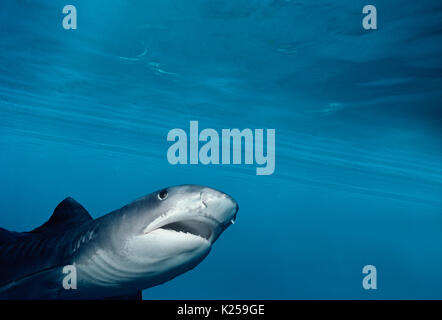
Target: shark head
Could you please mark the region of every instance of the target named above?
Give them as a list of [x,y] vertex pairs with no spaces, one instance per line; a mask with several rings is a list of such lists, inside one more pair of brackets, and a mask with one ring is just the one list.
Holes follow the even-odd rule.
[[196,241],[201,241],[211,246],[224,230],[229,226],[235,222],[238,206],[236,202],[228,195],[216,190],[206,187],[191,185],[180,186],[164,189],[149,195],[149,200],[158,203],[153,215],[148,205],[145,213],[151,218],[143,229],[139,236],[143,238],[149,238],[153,237],[161,239],[166,238],[168,243],[172,243],[176,237],[182,237],[183,240],[178,242],[187,245]]
[[208,187],[193,185],[183,185],[163,189],[141,198],[124,207],[96,220],[99,225],[96,238],[100,241],[100,245],[88,253],[87,258],[78,264],[85,281],[120,288],[121,293],[148,288],[169,280],[195,267],[207,256],[211,249],[213,244],[226,229],[235,222],[238,206],[234,200],[226,194]]

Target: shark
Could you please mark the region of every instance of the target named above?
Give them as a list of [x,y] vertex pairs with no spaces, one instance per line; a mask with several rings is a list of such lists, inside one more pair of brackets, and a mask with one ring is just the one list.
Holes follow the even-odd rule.
[[[74,299],[100,300],[115,299],[142,299],[141,291],[166,282],[194,268],[207,257],[214,243],[229,226],[235,223],[238,207],[237,202],[230,196],[222,192],[205,186],[193,185],[180,185],[159,190],[138,199],[97,219],[93,219],[83,206],[69,196],[58,204],[49,220],[40,226],[28,232],[16,232],[0,228],[0,299],[31,300]],[[67,266],[72,269],[70,284],[66,289]]]

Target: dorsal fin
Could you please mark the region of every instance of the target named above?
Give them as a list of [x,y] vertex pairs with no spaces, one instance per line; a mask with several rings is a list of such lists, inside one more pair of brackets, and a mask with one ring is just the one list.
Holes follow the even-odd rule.
[[48,230],[64,229],[71,226],[81,224],[87,221],[93,220],[89,213],[84,209],[84,207],[71,197],[68,197],[58,204],[49,220],[39,227],[30,232],[42,232]]

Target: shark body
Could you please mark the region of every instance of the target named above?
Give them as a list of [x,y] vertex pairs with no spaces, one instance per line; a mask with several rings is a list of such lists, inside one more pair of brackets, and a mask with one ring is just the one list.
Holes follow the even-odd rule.
[[[0,299],[141,299],[141,290],[163,283],[197,266],[209,253],[213,244],[227,227],[234,223],[238,209],[237,203],[229,196],[219,191],[207,187],[192,185],[182,185],[168,188],[152,193],[97,219],[93,219],[83,207],[72,198],[67,198],[58,205],[49,220],[41,226],[29,232],[16,232],[0,229]],[[65,266],[75,267],[75,288],[66,289],[63,284],[66,277]]]

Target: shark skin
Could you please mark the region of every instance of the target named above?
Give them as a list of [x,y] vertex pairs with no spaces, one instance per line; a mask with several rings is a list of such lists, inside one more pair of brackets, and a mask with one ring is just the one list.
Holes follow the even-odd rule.
[[[196,267],[210,252],[213,244],[224,231],[235,222],[238,206],[230,196],[211,188],[195,185],[184,185],[167,188],[147,195],[125,206],[94,220],[83,206],[70,197],[62,201],[56,208],[47,222],[29,232],[15,232],[0,228],[0,299],[141,299],[141,290],[155,286],[170,280]],[[63,281],[67,275],[63,271],[64,266],[74,266],[76,273],[76,288],[65,289]]]

